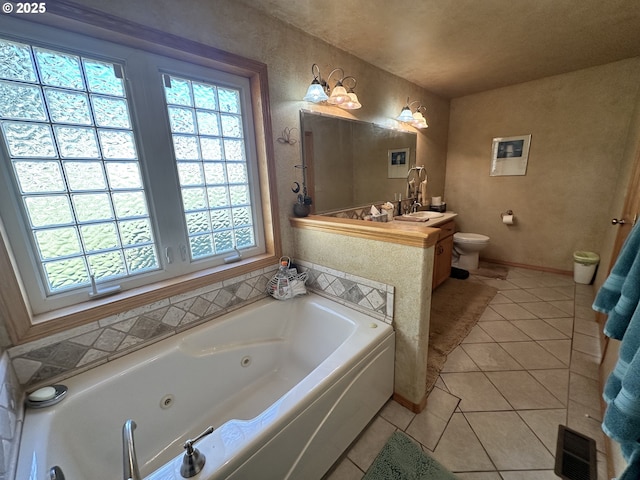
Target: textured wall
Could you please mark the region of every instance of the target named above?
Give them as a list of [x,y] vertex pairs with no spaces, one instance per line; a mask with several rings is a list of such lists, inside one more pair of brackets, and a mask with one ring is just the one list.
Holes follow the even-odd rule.
[[[482,253],[485,257],[510,262],[563,270],[573,270],[572,252],[580,248],[600,252],[605,232],[610,223],[611,202],[618,187],[630,122],[633,115],[640,77],[640,58],[636,58],[460,98],[452,100],[445,189],[448,206],[459,213],[456,220],[460,230],[484,234],[491,237],[490,245]],[[525,176],[489,177],[492,137],[532,134],[527,172]],[[501,223],[499,213],[511,208],[517,216],[517,225],[508,227]]]
[[366,239],[310,230],[301,228],[295,229],[296,251],[297,258],[334,269],[346,271],[365,278],[395,286],[393,323],[396,333],[395,372],[395,392],[416,405],[420,404],[426,394],[426,371],[430,316],[431,288],[433,265],[433,247],[425,249]]

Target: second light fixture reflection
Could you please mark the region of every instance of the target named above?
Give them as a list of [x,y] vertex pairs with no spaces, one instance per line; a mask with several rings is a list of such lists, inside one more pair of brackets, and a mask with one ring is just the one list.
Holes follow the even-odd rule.
[[[400,113],[395,119],[399,121],[410,125],[414,127],[419,129],[428,128],[427,122],[422,112],[424,111],[426,114],[426,107],[422,105],[420,101],[409,102],[409,98],[407,98],[407,103],[402,109]],[[411,106],[418,103],[418,107],[412,113]]]

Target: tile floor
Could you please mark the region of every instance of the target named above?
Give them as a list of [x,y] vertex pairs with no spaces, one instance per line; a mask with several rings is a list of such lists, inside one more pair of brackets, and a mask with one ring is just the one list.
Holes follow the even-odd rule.
[[472,275],[468,280],[496,286],[498,293],[463,343],[450,354],[423,412],[416,415],[391,399],[325,478],[329,480],[360,480],[394,430],[401,430],[421,444],[423,449],[463,480],[550,480],[558,478],[553,472],[558,424],[564,424],[595,439],[597,443],[599,478],[607,478],[601,421],[598,367],[600,358],[599,329],[591,309],[594,294],[593,287],[574,283],[572,277],[510,267],[506,281]]

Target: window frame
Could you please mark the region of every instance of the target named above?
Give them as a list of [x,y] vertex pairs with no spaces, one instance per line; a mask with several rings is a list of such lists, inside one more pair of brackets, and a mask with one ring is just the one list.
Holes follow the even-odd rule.
[[[45,313],[34,315],[31,311],[27,295],[8,241],[4,225],[0,222],[0,318],[4,319],[11,341],[15,345],[34,340],[107,317],[178,294],[232,278],[275,264],[281,255],[281,247],[277,207],[275,167],[270,116],[267,68],[265,64],[217,49],[213,47],[69,2],[62,0],[49,6],[47,14],[32,17],[28,20],[45,24],[97,39],[119,44],[195,65],[233,74],[248,79],[253,118],[248,119],[253,125],[260,188],[261,214],[265,239],[265,253],[230,264],[219,265],[128,290],[109,297],[91,300]],[[15,21],[4,16],[1,21]]]

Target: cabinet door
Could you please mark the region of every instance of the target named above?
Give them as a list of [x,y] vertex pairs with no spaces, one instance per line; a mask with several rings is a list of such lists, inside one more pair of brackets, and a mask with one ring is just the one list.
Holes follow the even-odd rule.
[[434,271],[432,283],[432,289],[434,289],[450,277],[453,246],[453,236],[451,235],[436,242],[434,261]]

